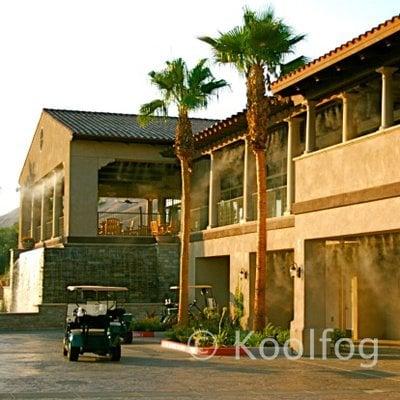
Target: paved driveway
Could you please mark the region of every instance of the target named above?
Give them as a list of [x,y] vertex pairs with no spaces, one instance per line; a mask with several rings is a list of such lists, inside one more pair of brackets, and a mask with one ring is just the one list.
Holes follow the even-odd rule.
[[189,355],[159,348],[157,343],[138,343],[123,347],[123,357],[120,363],[112,363],[107,360],[91,357],[81,357],[79,363],[70,363],[61,355],[61,342],[62,332],[48,332],[34,333],[0,334],[0,399],[172,399],[250,399],[396,399],[400,399],[400,359],[394,356],[383,358],[374,369],[360,368],[360,360],[344,361],[330,359],[325,361],[304,359],[297,361],[290,361],[282,358],[272,361],[224,358],[214,358],[208,362],[194,360]]

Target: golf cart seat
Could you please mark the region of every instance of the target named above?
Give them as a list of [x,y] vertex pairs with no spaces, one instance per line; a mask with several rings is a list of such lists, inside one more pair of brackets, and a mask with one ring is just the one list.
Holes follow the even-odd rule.
[[115,308],[117,309],[107,311],[107,315],[111,317],[113,319],[118,319],[122,317],[126,312],[127,311],[123,308]]
[[93,329],[101,329],[104,333],[104,330],[109,324],[110,319],[109,316],[105,315],[94,316],[90,315],[85,315],[81,317],[80,316],[78,322],[83,326],[84,326],[92,330]]

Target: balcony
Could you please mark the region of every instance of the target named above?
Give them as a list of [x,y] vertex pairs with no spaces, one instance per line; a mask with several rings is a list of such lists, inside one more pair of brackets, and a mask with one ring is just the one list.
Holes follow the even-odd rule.
[[194,231],[198,231],[206,229],[208,224],[208,206],[203,206],[201,207],[195,208],[191,210],[191,230]]
[[[267,217],[270,218],[279,217],[283,216],[286,208],[287,200],[287,185],[266,190],[267,192]],[[257,193],[252,193],[252,199],[254,214],[254,219],[258,218],[257,217]]]
[[218,218],[218,226],[223,226],[227,225],[236,224],[240,222],[243,218],[243,196],[237,197],[232,199],[219,201],[217,206]]
[[98,236],[135,236],[146,237],[177,234],[179,231],[179,218],[172,218],[168,221],[162,222],[158,213],[145,213],[141,212],[137,213],[127,212],[98,212]]

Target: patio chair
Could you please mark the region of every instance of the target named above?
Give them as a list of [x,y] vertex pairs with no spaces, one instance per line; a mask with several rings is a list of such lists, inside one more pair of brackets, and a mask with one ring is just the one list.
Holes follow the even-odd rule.
[[121,221],[117,218],[109,218],[106,220],[105,227],[105,235],[121,235],[122,233],[122,225]]

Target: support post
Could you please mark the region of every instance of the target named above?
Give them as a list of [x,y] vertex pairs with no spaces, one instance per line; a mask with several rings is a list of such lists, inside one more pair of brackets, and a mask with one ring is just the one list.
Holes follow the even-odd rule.
[[210,180],[209,187],[209,214],[208,229],[218,226],[218,202],[220,198],[220,176],[217,165],[217,157],[215,153],[210,153],[210,172],[209,176]]
[[41,212],[40,216],[41,226],[40,237],[40,241],[43,242],[47,239],[48,239],[46,234],[47,229],[46,229],[48,213],[48,202],[46,196],[46,186],[43,182],[41,190]]
[[147,199],[147,218],[148,228],[151,233],[151,225],[153,210],[153,199]]
[[166,216],[165,209],[166,211],[165,204],[165,199],[164,197],[160,197],[157,201],[157,205],[158,211],[157,209],[159,216],[161,225],[166,223]]
[[384,66],[376,70],[378,72],[381,74],[382,82],[381,105],[381,124],[380,129],[385,129],[393,125],[394,116],[393,97],[393,74],[398,68]]
[[315,107],[316,103],[314,100],[307,100],[307,105],[306,128],[306,136],[305,153],[308,153],[314,151],[316,146],[316,111]]
[[342,141],[343,143],[354,138],[357,132],[354,132],[354,128],[351,119],[352,94],[346,92],[341,93],[342,103]]
[[288,124],[288,132],[287,155],[287,186],[286,188],[287,192],[286,207],[284,215],[291,215],[291,207],[295,200],[295,176],[294,163],[293,158],[297,156],[299,151],[300,143],[300,126],[301,118],[291,118],[285,119]]
[[19,245],[21,248],[21,243],[23,238],[30,236],[31,223],[31,219],[32,211],[31,212],[32,202],[30,196],[28,196],[28,192],[25,188],[21,188],[20,193],[20,199],[19,222]]
[[55,172],[53,179],[53,207],[52,212],[53,210],[52,217],[52,239],[60,236],[60,227],[61,207],[62,207],[61,200],[62,200],[61,193],[61,182],[58,178],[58,174]]
[[35,192],[35,188],[32,188],[31,195],[31,219],[30,232],[30,236],[34,239],[35,243],[40,239],[37,234],[37,230],[39,218],[40,216],[38,210],[37,201],[37,197]]

